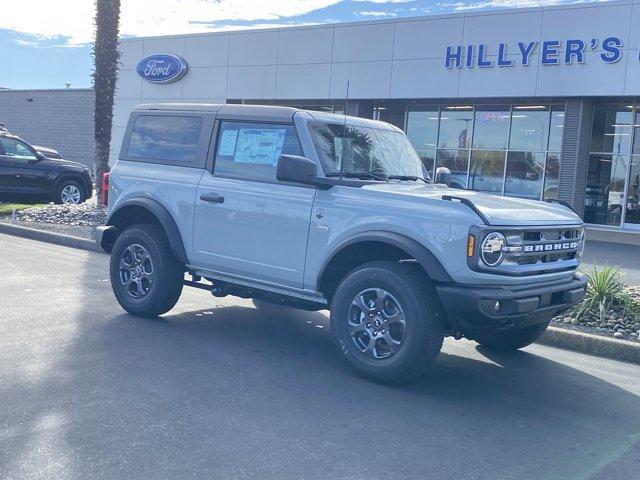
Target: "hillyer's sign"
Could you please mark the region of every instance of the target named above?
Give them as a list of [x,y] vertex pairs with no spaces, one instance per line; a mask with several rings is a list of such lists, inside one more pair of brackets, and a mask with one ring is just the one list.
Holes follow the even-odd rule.
[[138,75],[147,81],[158,84],[163,84],[175,82],[184,76],[188,69],[188,64],[182,57],[172,54],[157,53],[145,57],[138,62],[136,69]]
[[572,39],[564,41],[552,40],[540,42],[519,42],[515,45],[509,45],[505,43],[499,43],[497,47],[489,48],[486,44],[450,46],[446,47],[445,62],[445,68],[502,67],[512,67],[516,65],[530,65],[534,54],[539,54],[539,62],[543,65],[557,65],[561,63],[568,65],[585,63],[585,52],[592,51],[598,51],[597,59],[606,63],[616,63],[622,58],[623,50],[623,44],[620,38],[612,36],[600,41],[597,37],[586,41],[579,39]]

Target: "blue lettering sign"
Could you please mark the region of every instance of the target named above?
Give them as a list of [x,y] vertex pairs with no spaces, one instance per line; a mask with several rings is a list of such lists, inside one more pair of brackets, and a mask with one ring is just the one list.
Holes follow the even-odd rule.
[[459,68],[461,67],[462,53],[462,46],[455,47],[455,54],[452,50],[452,46],[448,46],[446,51],[445,62],[445,68],[451,68],[451,61],[455,59],[455,67]]
[[602,49],[607,53],[602,53],[600,56],[602,60],[607,63],[614,63],[620,60],[622,53],[621,46],[622,48],[622,42],[619,38],[615,37],[607,37],[602,43]]
[[542,56],[541,61],[542,65],[549,65],[558,64],[558,60],[557,56],[558,52],[558,48],[560,43],[559,41],[545,41],[542,45]]
[[518,45],[522,58],[522,65],[529,65],[531,54],[532,54],[537,42],[530,42],[527,44],[519,41]]
[[478,53],[477,66],[480,67],[489,67],[493,66],[493,62],[491,60],[487,60],[485,59],[485,55],[486,45],[480,44],[482,45],[478,45]]
[[504,43],[500,43],[499,46],[497,65],[501,67],[505,67],[505,66],[509,67],[513,66],[513,61],[511,60],[506,59],[506,44]]
[[[586,40],[573,38],[565,41],[553,40],[542,41],[538,56],[540,65],[558,65],[562,61],[565,65],[584,64],[587,58],[585,51],[598,51],[598,46],[601,50],[595,58],[607,63],[614,63],[619,61],[624,53],[622,40],[618,37],[610,36],[601,41],[596,37]],[[504,42],[497,43],[497,59],[493,59],[489,53],[490,48],[487,44],[446,46],[445,64],[446,68],[478,67],[483,68],[498,66],[499,67],[512,67],[518,63],[524,66],[530,65],[539,42],[533,41],[531,42],[517,42],[518,53],[508,54],[508,44]],[[640,61],[640,54],[638,54],[638,61]]]
[[472,68],[473,66],[473,52],[474,48],[472,44],[467,46],[466,59],[466,67],[468,68]]
[[170,54],[152,54],[139,61],[136,68],[138,75],[148,82],[159,84],[163,84],[175,82],[181,78],[186,74],[188,67],[187,62],[182,58],[176,55]]
[[565,55],[564,64],[572,64],[574,57],[580,64],[584,63],[584,56],[585,42],[581,40],[575,39],[577,40],[567,40],[566,45],[565,51]]

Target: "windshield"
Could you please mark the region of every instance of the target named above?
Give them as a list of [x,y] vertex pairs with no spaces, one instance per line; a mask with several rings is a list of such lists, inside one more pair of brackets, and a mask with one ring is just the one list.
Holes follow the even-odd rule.
[[420,159],[406,136],[402,133],[394,131],[374,128],[323,122],[309,122],[309,129],[321,162],[327,175],[341,172],[345,174],[370,174],[382,178],[392,176],[407,176],[428,178],[428,174],[424,168]]

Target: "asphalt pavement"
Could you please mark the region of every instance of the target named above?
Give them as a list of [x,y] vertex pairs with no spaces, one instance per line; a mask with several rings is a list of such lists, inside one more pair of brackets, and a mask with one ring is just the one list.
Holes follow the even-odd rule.
[[583,268],[589,271],[594,264],[600,267],[607,265],[615,266],[620,269],[622,281],[630,285],[640,285],[640,246],[634,245],[599,241],[587,240],[583,260]]
[[350,479],[458,479],[524,480],[633,479],[640,473],[640,366],[535,345],[515,354],[500,355],[479,349],[474,342],[447,340],[437,366],[422,380],[404,387],[379,386],[354,376],[333,349],[326,313],[308,313],[282,307],[254,308],[252,302],[231,297],[220,300],[203,291],[186,290],[176,308],[161,319],[147,320],[130,317],[119,308],[109,287],[106,256],[0,234],[0,479]]

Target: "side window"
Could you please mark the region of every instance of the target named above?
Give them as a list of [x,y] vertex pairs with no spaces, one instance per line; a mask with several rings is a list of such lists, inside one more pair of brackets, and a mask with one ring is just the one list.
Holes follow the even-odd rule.
[[283,154],[300,155],[302,150],[293,125],[277,124],[222,121],[219,131],[214,169],[214,173],[252,180],[272,182],[276,180],[276,167],[279,156]]
[[0,137],[0,154],[19,160],[35,160],[36,157],[31,148],[23,142],[12,138]]
[[185,116],[141,115],[136,118],[131,134],[127,152],[128,156],[162,161],[179,165],[188,165],[196,162],[203,122],[203,118],[199,117]]

